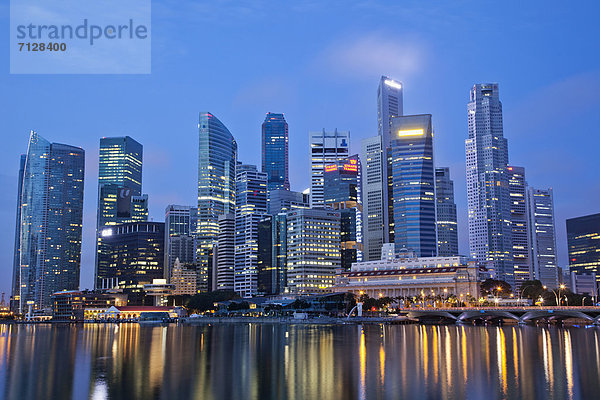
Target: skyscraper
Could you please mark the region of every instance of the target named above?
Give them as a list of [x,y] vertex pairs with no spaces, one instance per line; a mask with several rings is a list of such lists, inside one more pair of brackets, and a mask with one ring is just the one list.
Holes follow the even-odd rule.
[[19,312],[20,294],[20,237],[21,215],[22,188],[25,165],[26,165],[27,155],[23,154],[20,159],[20,165],[18,177],[17,192],[17,199],[16,222],[14,245],[13,266],[13,271],[11,291],[10,308],[11,312]]
[[340,253],[340,212],[324,209],[300,209],[287,212],[287,285],[290,293],[297,294],[325,293],[330,292],[334,282],[335,270],[341,266]]
[[287,220],[286,213],[280,213],[275,215],[268,215],[259,222],[258,229],[258,290],[259,294],[273,295],[285,292],[287,287]]
[[[389,200],[388,191],[387,178],[383,178],[387,176],[387,152],[382,143],[382,135],[362,140],[362,150],[361,155],[363,170],[362,176],[363,186],[363,212],[364,234],[363,240],[364,248],[364,260],[369,261],[380,259],[381,249],[384,243],[388,243],[390,239],[389,232],[390,223],[389,219],[388,200]],[[386,171],[384,175],[384,168]]]
[[324,207],[323,196],[323,174],[325,165],[334,164],[340,164],[342,160],[349,156],[349,149],[350,133],[347,131],[339,131],[336,129],[332,132],[326,132],[323,128],[322,132],[310,132],[311,161],[311,188],[310,199],[312,208],[320,207]]
[[498,84],[475,84],[470,92],[470,100],[468,104],[468,138],[466,142],[466,158],[469,234],[470,254],[479,262],[485,264],[496,279],[503,279],[513,286],[514,276],[509,186],[507,170],[508,162],[508,146],[503,134],[502,105],[499,99]]
[[600,213],[589,215],[566,220],[570,272],[574,272],[578,274],[595,273],[597,281],[600,283]]
[[198,211],[196,260],[199,291],[207,291],[213,286],[209,279],[212,275],[212,252],[219,233],[218,219],[220,215],[235,212],[235,174],[237,154],[237,143],[227,128],[213,114],[203,111],[199,116],[199,151],[198,174]]
[[435,168],[436,188],[436,210],[437,216],[436,220],[438,243],[438,256],[455,256],[459,255],[458,248],[457,213],[454,198],[454,184],[450,177],[450,170],[446,167]]
[[286,212],[292,209],[299,208],[310,208],[310,195],[307,193],[293,191],[281,189],[273,190],[268,192],[268,208],[267,212],[272,215],[275,215],[282,212]]
[[366,139],[362,141],[361,157],[363,168],[362,180],[363,184],[364,257],[365,260],[376,260],[380,259],[382,244],[394,242],[393,205],[389,203],[392,196],[392,181],[389,168],[390,161],[389,156],[389,150],[391,138],[391,129],[392,119],[403,115],[403,94],[402,83],[382,75],[378,88],[377,96],[378,136]]
[[266,116],[265,120],[262,125],[262,172],[267,173],[268,178],[267,189],[268,191],[280,189],[290,190],[289,175],[288,127],[283,114],[269,113]]
[[403,114],[403,96],[402,83],[385,76],[381,76],[377,94],[378,112],[378,133],[382,138],[384,148],[389,147],[392,136],[392,118],[404,115]]
[[128,303],[139,305],[143,303],[143,284],[151,284],[154,279],[161,279],[165,276],[164,259],[164,245],[165,235],[163,222],[132,222],[111,226],[106,226],[100,234],[99,242],[103,250],[98,256],[99,269],[106,272],[98,288],[107,287],[122,289],[128,296]]
[[107,278],[107,272],[99,268],[98,259],[103,251],[100,245],[100,236],[105,227],[136,221],[146,221],[148,214],[148,200],[147,195],[142,195],[142,176],[143,146],[129,136],[121,137],[101,138],[99,152],[99,167],[98,202],[96,232],[97,238],[95,264],[95,287],[99,288],[102,280]]
[[530,232],[527,198],[527,183],[525,177],[525,168],[516,166],[508,166],[507,171],[509,182],[510,208],[511,213],[512,247],[515,288],[520,289],[523,281],[529,280],[534,278],[539,279],[534,273],[531,262],[531,253]]
[[195,207],[176,205],[168,205],[165,211],[165,278],[170,280],[172,269],[178,258],[181,268],[195,269],[195,236],[197,221],[197,210]]
[[19,301],[19,312],[27,312],[28,302],[33,302],[33,308],[42,309],[50,306],[50,294],[62,290],[77,290],[79,285],[82,225],[85,153],[82,148],[56,143],[50,143],[32,130],[30,136],[28,149],[22,171],[22,179],[19,189],[20,196],[17,214],[20,214],[18,251],[20,265],[12,282],[19,282],[19,292],[13,292],[13,299]]
[[220,215],[218,220],[219,228],[217,252],[217,275],[216,289],[234,291],[235,259],[235,215],[232,213]]
[[433,155],[433,134],[430,114],[392,117],[392,135],[390,149],[390,166],[392,182],[392,197],[394,229],[395,252],[412,251],[419,257],[432,257],[437,255],[435,183]]
[[258,224],[266,216],[267,208],[267,173],[258,172],[256,167],[244,165],[236,175],[236,200],[235,223],[235,267],[234,290],[243,297],[251,297],[256,295],[258,290]]
[[362,227],[361,168],[358,155],[354,155],[342,161],[342,165],[332,164],[325,166],[324,179],[324,200],[325,206],[340,212],[341,267],[349,271],[353,262],[362,261]]
[[529,226],[531,254],[530,257],[533,271],[535,278],[541,281],[543,285],[553,288],[559,287],[559,275],[563,273],[557,264],[554,209],[553,194],[552,189],[537,189],[530,187],[528,188],[529,216]]

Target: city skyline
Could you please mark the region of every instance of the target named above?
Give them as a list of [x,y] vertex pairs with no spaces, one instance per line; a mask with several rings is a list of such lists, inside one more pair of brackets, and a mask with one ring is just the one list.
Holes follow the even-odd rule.
[[[449,165],[455,184],[459,219],[460,251],[466,254],[465,223],[464,155],[460,150],[466,133],[465,103],[469,86],[476,82],[494,81],[501,84],[505,123],[504,133],[510,142],[510,162],[527,168],[529,182],[535,187],[553,187],[557,212],[556,224],[558,233],[559,266],[566,267],[566,250],[565,219],[595,213],[593,198],[598,192],[597,182],[591,181],[596,161],[590,158],[581,159],[573,144],[567,143],[561,133],[566,128],[583,130],[583,126],[594,126],[597,115],[586,115],[569,104],[575,97],[568,97],[585,82],[584,96],[598,86],[597,59],[592,58],[578,68],[565,68],[559,73],[550,73],[541,67],[541,60],[534,63],[536,77],[528,70],[520,69],[518,78],[511,69],[504,73],[499,66],[485,66],[476,63],[447,85],[437,86],[445,105],[418,92],[428,93],[444,77],[451,79],[443,69],[431,84],[424,82],[433,72],[405,73],[393,63],[357,77],[339,76],[327,87],[334,87],[347,97],[347,101],[338,93],[323,97],[317,104],[340,104],[324,108],[329,114],[313,113],[284,96],[278,102],[275,96],[267,95],[268,101],[259,100],[257,106],[242,102],[235,107],[243,110],[238,117],[227,104],[240,96],[240,90],[226,87],[232,100],[225,100],[223,93],[212,99],[195,100],[175,114],[170,106],[166,115],[142,117],[148,112],[132,101],[148,95],[145,89],[134,95],[127,94],[116,104],[103,106],[110,116],[83,130],[86,111],[67,125],[54,104],[42,111],[41,102],[48,102],[45,93],[34,99],[25,95],[32,90],[18,77],[2,77],[15,95],[14,104],[5,99],[7,125],[11,134],[6,149],[8,156],[3,162],[3,182],[7,189],[3,198],[6,209],[1,217],[5,222],[14,221],[18,155],[24,152],[27,132],[32,128],[53,140],[83,147],[88,154],[87,161],[88,181],[86,186],[81,287],[89,287],[93,273],[93,235],[95,214],[88,211],[95,208],[98,137],[132,135],[146,147],[144,192],[150,195],[150,219],[162,222],[164,207],[169,204],[194,205],[195,157],[194,131],[195,117],[190,110],[212,109],[240,142],[244,161],[259,165],[258,153],[260,126],[266,112],[284,112],[290,127],[290,179],[293,190],[301,191],[308,186],[307,134],[311,130],[339,128],[352,132],[352,153],[359,153],[360,139],[376,135],[376,113],[374,103],[377,81],[381,73],[401,80],[406,87],[404,105],[408,112],[425,112],[433,114],[436,131],[436,165]],[[51,79],[71,87],[78,81],[88,90],[97,86],[93,78],[56,77]],[[136,89],[136,82],[147,78],[129,77],[109,79],[108,90],[122,82],[128,90]],[[5,265],[11,265],[13,232],[6,232],[6,250]],[[581,172],[580,185],[567,181],[575,169]],[[313,76],[306,88],[312,90],[321,82],[318,76]],[[539,154],[528,154],[528,147],[537,141],[540,148]],[[544,162],[543,158],[555,159],[559,153],[563,162],[556,165]],[[549,104],[562,113],[549,113],[540,103]],[[166,175],[182,173],[182,178],[170,183]],[[581,109],[590,110],[596,100],[591,99]],[[29,108],[40,115],[34,115],[22,105],[27,96]],[[348,115],[346,108],[361,109],[356,115]],[[42,86],[51,89],[55,83],[39,81]],[[591,135],[591,149],[598,139]],[[132,102],[130,108],[124,107],[124,101]],[[576,52],[578,44],[574,44],[570,51]],[[159,63],[157,73],[159,80],[161,72]],[[168,91],[179,88],[176,83]]]

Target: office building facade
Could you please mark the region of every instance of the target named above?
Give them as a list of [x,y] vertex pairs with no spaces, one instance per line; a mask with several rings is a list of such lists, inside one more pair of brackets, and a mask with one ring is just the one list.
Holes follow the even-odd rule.
[[176,259],[185,268],[195,270],[195,235],[197,227],[197,208],[189,206],[175,205],[168,205],[165,210],[165,278],[169,281]]
[[341,267],[340,248],[340,213],[334,210],[322,209],[302,209],[287,212],[287,283],[288,291],[293,294],[302,294],[325,293],[332,291],[336,269]]
[[266,216],[259,222],[258,229],[258,293],[265,295],[275,295],[287,292],[287,218],[285,213],[279,214]]
[[63,290],[77,290],[79,286],[83,208],[85,152],[82,148],[56,143],[51,143],[33,131],[30,135],[27,153],[21,164],[19,194],[17,216],[19,217],[17,230],[19,237],[14,256],[19,258],[18,268],[14,269],[12,298],[20,313],[26,312],[30,304],[34,309],[45,309],[51,307],[51,293]]
[[255,166],[244,166],[236,176],[236,199],[235,222],[235,262],[234,289],[241,297],[254,297],[258,291],[258,224],[266,216],[267,208],[267,173],[259,172]]
[[105,288],[118,289],[127,294],[130,304],[141,305],[144,297],[143,288],[145,284],[152,284],[154,279],[163,279],[165,274],[164,257],[165,224],[161,222],[133,222],[104,227],[100,234],[99,242],[103,250],[98,256],[99,268],[106,273],[98,287]]
[[458,230],[456,204],[454,198],[454,184],[450,176],[450,170],[446,167],[435,168],[436,204],[436,218],[438,250],[438,256],[455,256],[459,254],[458,245]]
[[336,164],[340,165],[342,160],[349,156],[350,138],[350,133],[347,131],[338,131],[336,128],[333,132],[328,132],[324,129],[320,132],[310,132],[311,181],[311,187],[310,196],[311,208],[318,208],[324,206],[323,189],[323,176],[325,165]]
[[562,273],[561,269],[558,265],[556,247],[555,223],[553,193],[553,189],[537,189],[530,187],[528,189],[528,201],[530,244],[531,255],[530,256],[533,274],[544,285],[551,288],[555,288],[559,286],[559,277]]
[[469,243],[471,256],[490,270],[494,278],[504,280],[513,286],[514,282],[514,273],[512,249],[512,236],[510,206],[510,194],[507,171],[508,161],[508,145],[503,133],[502,105],[499,98],[498,84],[475,84],[470,92],[470,100],[468,104],[468,138],[465,143],[466,153],[467,198],[469,229]]
[[507,166],[507,172],[509,183],[510,208],[511,218],[512,242],[512,250],[514,270],[514,283],[516,289],[520,289],[522,282],[532,279],[535,275],[532,266],[531,254],[530,229],[527,195],[527,184],[525,176],[525,168],[516,166]]
[[392,128],[393,134],[390,147],[390,166],[392,182],[392,197],[391,202],[393,206],[394,240],[396,252],[412,251],[419,257],[434,257],[437,253],[436,218],[435,181],[433,151],[433,136],[431,114],[392,117]]
[[219,216],[218,223],[219,228],[217,252],[216,270],[216,290],[223,290],[234,291],[235,261],[235,214],[229,213]]
[[596,274],[596,279],[600,282],[600,213],[589,215],[566,220],[569,261],[569,265],[570,271],[579,274],[593,273]]
[[283,114],[272,113],[268,112],[262,125],[262,172],[266,173],[268,178],[267,187],[268,191],[281,189],[286,190],[290,190],[289,175],[289,150],[288,125]]
[[199,116],[199,150],[198,173],[198,214],[196,238],[196,265],[198,282],[197,289],[201,291],[207,291],[212,288],[213,264],[213,247],[216,243],[219,232],[219,226],[218,219],[220,215],[235,212],[235,177],[237,154],[237,143],[225,125],[211,113],[203,112]]
[[272,215],[276,215],[276,214],[289,211],[293,209],[304,208],[310,208],[310,195],[307,193],[292,191],[290,190],[278,189],[274,190],[268,191],[268,208],[267,212]]
[[362,244],[362,224],[361,169],[360,161],[357,154],[342,161],[341,165],[331,164],[325,166],[324,177],[324,202],[326,207],[340,212],[341,267],[348,271],[353,263],[362,260],[363,249]]

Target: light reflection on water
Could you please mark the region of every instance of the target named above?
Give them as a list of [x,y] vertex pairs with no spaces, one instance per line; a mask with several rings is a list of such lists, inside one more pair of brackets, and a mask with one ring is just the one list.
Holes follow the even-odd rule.
[[246,324],[241,323],[206,326],[140,326],[136,324],[36,325],[0,325],[0,398],[13,399],[57,398],[64,399],[174,399],[184,398],[213,399],[343,399],[403,398],[472,399],[488,398],[567,399],[597,398],[600,391],[600,337],[598,328],[546,328],[530,326],[486,327],[462,326],[384,326],[380,325],[346,326]]

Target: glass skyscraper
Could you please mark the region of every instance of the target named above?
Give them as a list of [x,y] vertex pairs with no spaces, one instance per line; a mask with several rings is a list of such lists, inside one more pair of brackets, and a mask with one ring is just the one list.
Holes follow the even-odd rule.
[[[532,279],[535,275],[532,266],[531,259],[530,226],[528,213],[527,192],[527,183],[525,177],[525,168],[516,166],[508,166],[507,171],[509,182],[510,208],[511,216],[512,242],[512,248],[514,271],[514,280],[516,289],[520,289],[523,281]],[[539,277],[534,278],[539,280]]]
[[349,270],[353,262],[362,261],[362,213],[360,161],[358,155],[354,155],[343,161],[341,165],[334,164],[326,165],[324,175],[324,202],[326,207],[332,208],[340,213],[341,266],[344,270]]
[[196,263],[198,282],[197,287],[199,291],[209,291],[212,287],[213,246],[216,244],[219,233],[218,219],[221,214],[235,213],[235,180],[237,149],[237,143],[227,128],[213,114],[203,111],[199,116],[198,196],[198,209]]
[[171,277],[171,273],[176,260],[179,259],[182,268],[195,269],[195,235],[197,223],[197,210],[195,207],[176,205],[168,205],[165,211],[165,278],[169,280]]
[[531,254],[530,258],[535,278],[541,281],[543,285],[553,288],[559,287],[559,275],[562,275],[562,271],[557,264],[554,209],[553,194],[553,189],[536,189],[529,186],[527,194],[529,205],[528,209],[529,213],[529,225]]
[[136,221],[147,221],[148,215],[148,200],[147,195],[142,195],[142,176],[143,146],[128,135],[123,137],[100,138],[99,160],[98,203],[96,233],[97,231],[95,278],[95,288],[105,286],[102,281],[108,278],[110,274],[99,266],[98,260],[104,250],[99,243],[102,232],[106,227]]
[[350,138],[350,133],[347,131],[339,131],[336,129],[332,132],[326,132],[324,129],[320,132],[310,132],[311,182],[310,203],[312,208],[324,207],[323,188],[323,175],[325,165],[334,164],[340,165],[341,161],[349,156]]
[[392,119],[392,128],[393,136],[391,140],[390,153],[391,162],[389,166],[391,171],[394,230],[395,252],[412,251],[418,257],[434,257],[437,253],[435,183],[433,152],[433,139],[431,114],[396,117]]
[[244,165],[239,170],[236,177],[236,200],[235,223],[235,248],[234,289],[241,297],[251,297],[257,295],[258,285],[258,224],[266,216],[267,208],[267,174],[257,170],[256,166]]
[[600,281],[600,213],[589,215],[566,220],[570,273],[574,272],[577,274],[588,274],[595,273],[598,284]]
[[18,224],[19,240],[15,249],[15,257],[19,257],[19,268],[14,271],[13,281],[18,288],[17,293],[14,286],[12,297],[20,313],[26,312],[29,304],[35,309],[43,309],[51,306],[50,297],[52,293],[63,290],[77,290],[79,285],[81,247],[85,153],[82,148],[56,143],[51,143],[32,130],[30,136],[28,150],[22,169],[17,214],[20,218]]
[[446,167],[435,168],[436,188],[436,210],[437,216],[436,220],[438,243],[438,256],[455,256],[459,255],[458,250],[457,212],[454,197],[454,184],[450,177],[450,170]]
[[378,136],[363,140],[362,145],[361,158],[364,170],[362,175],[363,187],[363,193],[364,249],[364,260],[379,260],[381,255],[381,249],[384,243],[394,242],[393,205],[389,203],[392,196],[392,181],[389,169],[389,148],[392,135],[391,130],[392,119],[403,115],[403,87],[402,83],[386,76],[382,76],[379,83],[377,94]]
[[500,279],[514,285],[514,277],[509,179],[507,172],[508,160],[508,145],[503,133],[502,105],[499,99],[498,83],[475,84],[470,91],[470,100],[468,104],[468,138],[466,142],[466,167],[470,254],[476,260],[487,267],[495,279]]
[[262,126],[262,172],[267,173],[268,178],[267,187],[268,191],[280,189],[290,190],[289,175],[288,126],[283,114],[272,113],[268,112]]

